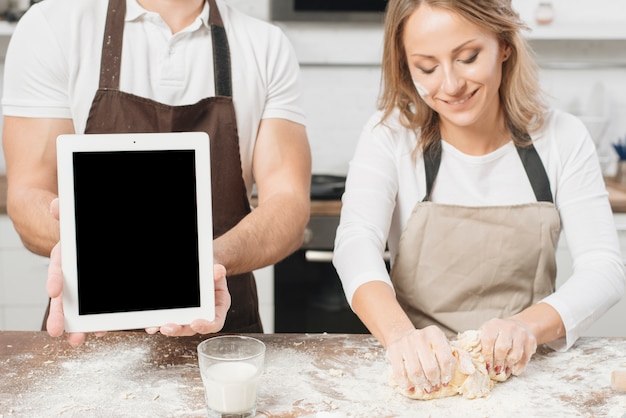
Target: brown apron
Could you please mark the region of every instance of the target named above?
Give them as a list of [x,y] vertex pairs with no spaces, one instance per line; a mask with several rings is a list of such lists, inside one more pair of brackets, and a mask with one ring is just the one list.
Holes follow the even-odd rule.
[[534,304],[555,291],[556,268],[555,251],[560,230],[560,218],[553,202],[548,178],[538,154],[531,142],[531,146],[517,149],[537,199],[536,203],[507,206],[472,207],[438,204],[429,201],[441,159],[441,144],[428,150],[425,155],[427,193],[423,201],[416,204],[401,237],[391,274],[398,301],[418,329],[435,324],[450,336],[469,329],[478,329],[486,320],[511,316]]
[[[126,10],[126,0],[110,0],[105,30],[101,62],[100,85],[92,104],[84,133],[149,133],[195,131],[207,132],[210,138],[214,239],[228,231],[251,211],[242,172],[236,118],[232,97],[232,84],[229,46],[221,16],[214,0],[208,0],[210,8],[209,20],[212,37],[216,97],[205,98],[194,104],[182,106],[170,106],[145,98],[119,91],[119,83],[123,35]],[[228,277],[228,287],[233,301],[222,332],[263,332],[258,307],[257,290],[252,272]]]

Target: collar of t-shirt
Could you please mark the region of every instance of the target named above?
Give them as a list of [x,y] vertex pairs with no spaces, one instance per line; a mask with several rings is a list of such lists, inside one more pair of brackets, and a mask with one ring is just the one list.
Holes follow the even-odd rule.
[[[158,24],[166,25],[162,18],[158,13],[146,10],[135,0],[127,0],[127,11],[125,21],[151,20]],[[192,24],[191,24],[181,32],[192,32],[204,25],[209,30],[209,7],[208,2],[205,2],[202,11]]]

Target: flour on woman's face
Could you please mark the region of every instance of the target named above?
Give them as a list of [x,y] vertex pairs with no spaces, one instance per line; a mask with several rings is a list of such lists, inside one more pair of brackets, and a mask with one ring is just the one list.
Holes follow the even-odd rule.
[[429,95],[430,93],[425,87],[418,82],[414,80],[413,81],[413,82],[420,97],[424,98],[424,97]]

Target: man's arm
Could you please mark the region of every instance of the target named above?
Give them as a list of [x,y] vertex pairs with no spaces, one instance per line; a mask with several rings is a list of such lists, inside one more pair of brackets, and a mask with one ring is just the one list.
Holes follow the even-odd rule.
[[3,149],[5,154],[8,186],[7,201],[7,211],[25,247],[33,253],[48,257],[53,247],[59,240],[59,227],[58,220],[50,214],[50,204],[57,195],[56,152],[56,137],[61,134],[75,133],[71,119],[45,119],[14,117],[6,116],[4,120],[3,133]]
[[304,229],[309,219],[310,202],[311,156],[305,126],[283,119],[263,119],[260,124],[253,159],[253,170],[258,192],[258,207],[231,230],[214,241],[215,262],[224,265],[229,275],[251,271],[278,262],[299,248],[302,243]]

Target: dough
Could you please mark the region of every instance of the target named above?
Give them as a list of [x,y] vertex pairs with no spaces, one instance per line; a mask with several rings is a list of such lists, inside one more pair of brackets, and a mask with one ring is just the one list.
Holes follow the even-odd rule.
[[450,341],[452,352],[456,360],[456,366],[450,383],[436,392],[426,393],[420,388],[401,389],[391,376],[391,385],[400,393],[412,399],[427,400],[458,395],[471,399],[487,396],[496,383],[504,381],[510,376],[503,372],[499,374],[487,372],[485,362],[481,352],[480,331],[471,330],[458,334],[456,339]]

